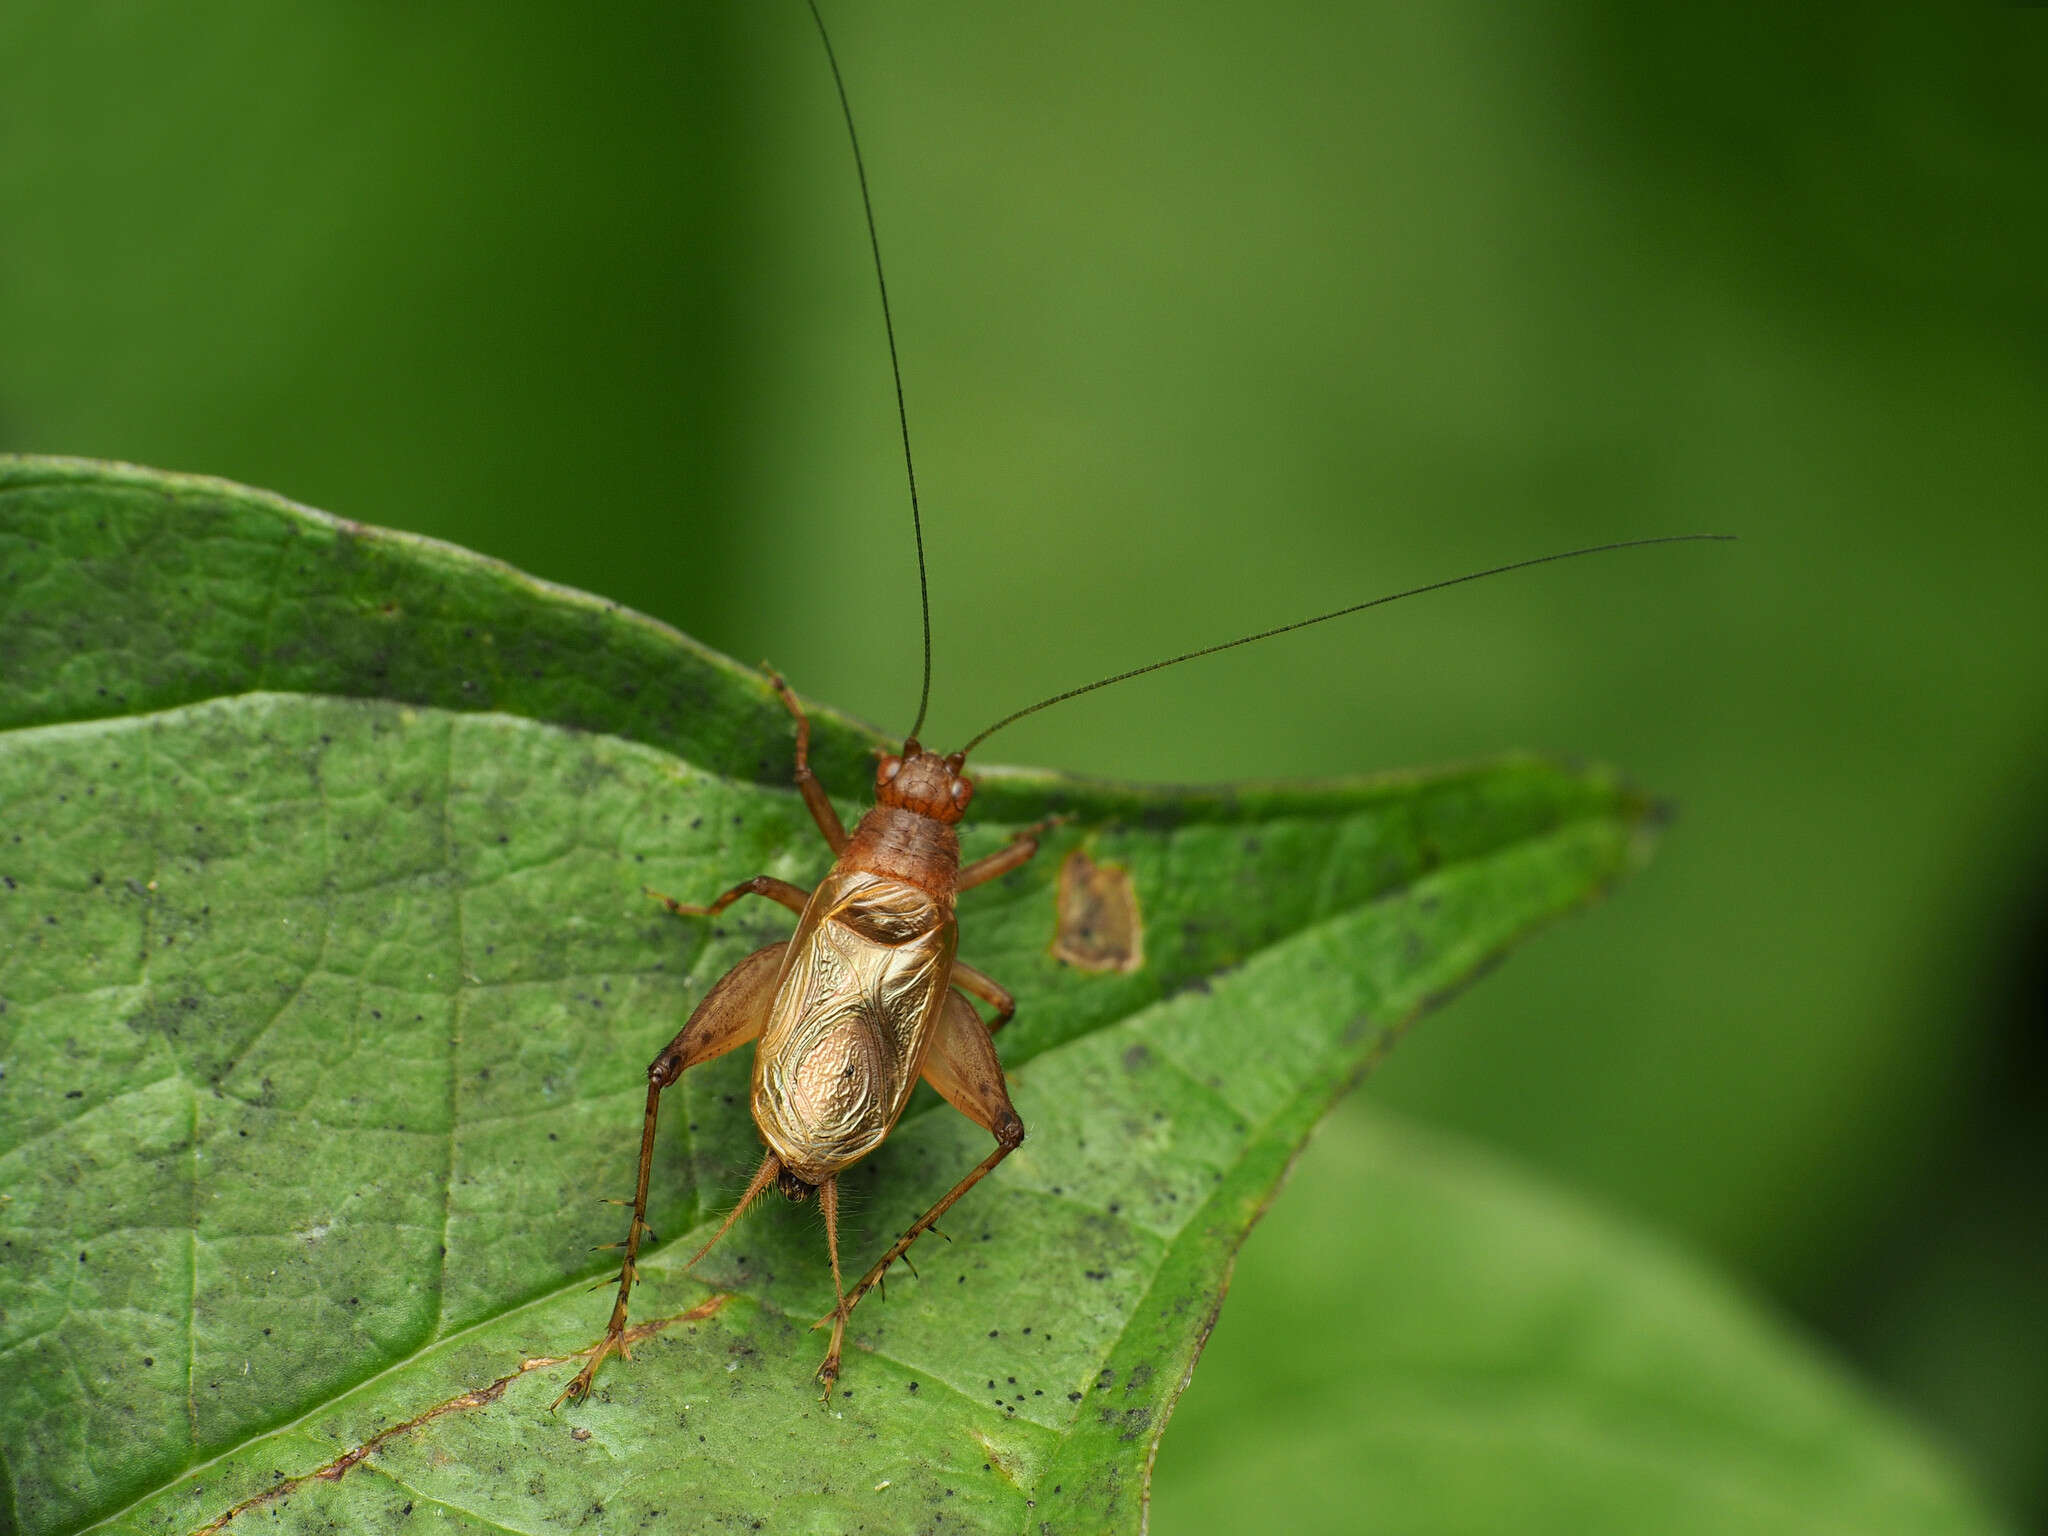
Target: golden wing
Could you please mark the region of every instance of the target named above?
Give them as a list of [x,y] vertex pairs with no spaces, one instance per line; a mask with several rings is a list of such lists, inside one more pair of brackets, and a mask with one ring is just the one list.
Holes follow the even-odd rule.
[[785,1167],[814,1185],[879,1145],[901,1112],[921,1071],[949,982],[958,932],[952,913],[920,888],[866,871],[831,875],[816,889],[789,947],[784,973],[755,1057],[752,1105],[758,1127]]

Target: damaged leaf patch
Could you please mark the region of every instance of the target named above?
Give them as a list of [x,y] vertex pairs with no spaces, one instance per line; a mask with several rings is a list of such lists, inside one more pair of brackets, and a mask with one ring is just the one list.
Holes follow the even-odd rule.
[[1143,927],[1138,902],[1128,871],[1120,866],[1094,862],[1086,849],[1076,849],[1063,861],[1060,872],[1052,953],[1055,959],[1085,970],[1130,972],[1143,967]]

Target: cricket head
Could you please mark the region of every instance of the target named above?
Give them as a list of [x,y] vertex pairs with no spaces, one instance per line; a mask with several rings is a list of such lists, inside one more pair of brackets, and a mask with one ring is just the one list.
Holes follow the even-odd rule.
[[885,755],[878,762],[875,788],[879,804],[902,809],[949,824],[960,821],[973,797],[973,784],[963,775],[965,752],[942,755],[926,751],[914,737],[907,739],[901,753]]

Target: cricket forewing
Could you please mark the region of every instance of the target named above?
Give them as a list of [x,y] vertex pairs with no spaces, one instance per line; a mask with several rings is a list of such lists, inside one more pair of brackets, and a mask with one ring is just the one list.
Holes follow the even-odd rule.
[[907,881],[842,863],[816,887],[786,953],[772,1008],[755,1053],[751,1109],[763,1139],[788,1171],[814,1186],[874,1150],[899,1117],[924,1064],[950,979],[958,939],[952,904]]

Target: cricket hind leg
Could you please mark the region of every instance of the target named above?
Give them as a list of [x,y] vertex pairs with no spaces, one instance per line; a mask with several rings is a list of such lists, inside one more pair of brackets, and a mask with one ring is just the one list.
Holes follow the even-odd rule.
[[842,1294],[832,1313],[814,1326],[833,1326],[833,1343],[820,1374],[828,1390],[837,1374],[841,1340],[848,1317],[864,1296],[880,1282],[888,1269],[964,1195],[1025,1140],[1025,1128],[1010,1099],[1006,1081],[990,1035],[964,994],[948,989],[940,1020],[922,1075],[954,1107],[995,1136],[998,1147],[916,1220],[851,1290]]
[[[637,1258],[642,1239],[650,1231],[645,1220],[661,1093],[693,1066],[709,1061],[758,1036],[765,1025],[787,940],[753,952],[730,971],[701,1002],[681,1031],[650,1063],[632,1217],[618,1280],[619,1289],[606,1333],[582,1369],[550,1407],[587,1396],[599,1366],[612,1352],[629,1359],[626,1330],[630,1292],[637,1275]],[[758,1173],[741,1209],[765,1186]],[[772,1155],[763,1168],[770,1180],[778,1170]],[[737,1217],[737,1210],[718,1235]]]

